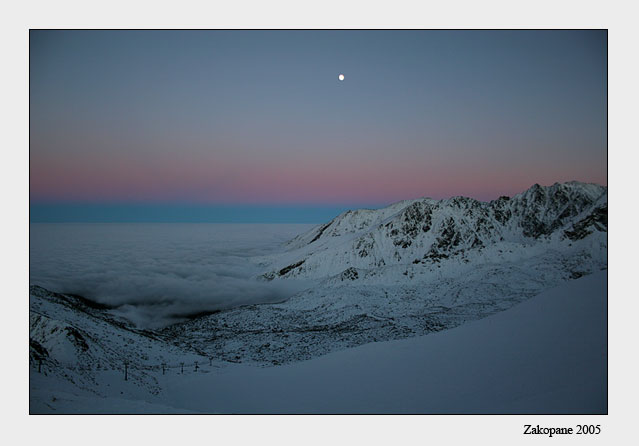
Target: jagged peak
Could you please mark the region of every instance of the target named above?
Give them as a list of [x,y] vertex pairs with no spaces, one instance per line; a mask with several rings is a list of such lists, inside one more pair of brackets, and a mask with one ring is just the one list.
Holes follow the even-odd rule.
[[586,183],[573,180],[574,181],[562,182],[556,182],[549,186],[543,186],[537,183],[533,184],[530,188],[520,193],[513,196],[513,198],[530,196],[531,194],[540,193],[555,193],[559,191],[565,191],[578,192],[589,196],[594,199],[598,198],[603,192],[607,191],[607,187],[594,183]]
[[549,187],[536,183],[526,190],[512,197],[502,196],[495,200],[484,202],[468,196],[455,196],[445,199],[437,200],[428,197],[399,201],[381,209],[365,209],[347,210],[328,222],[317,226],[302,236],[296,238],[289,245],[303,246],[312,244],[319,245],[332,238],[348,235],[359,236],[383,227],[393,226],[393,222],[397,221],[394,228],[399,228],[400,221],[420,222],[426,218],[427,224],[421,226],[424,233],[431,228],[430,216],[433,212],[439,214],[441,218],[450,218],[463,224],[464,219],[470,218],[475,221],[473,231],[483,231],[495,228],[494,223],[500,228],[514,225],[512,229],[523,228],[524,237],[536,237],[550,234],[581,212],[607,194],[607,188],[596,184],[572,181],[564,183],[556,182]]

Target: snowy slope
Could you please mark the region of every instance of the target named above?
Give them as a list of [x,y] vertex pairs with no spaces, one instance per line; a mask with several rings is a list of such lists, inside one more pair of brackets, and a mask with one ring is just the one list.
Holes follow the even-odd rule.
[[81,390],[58,389],[58,381],[45,377],[31,369],[32,411],[51,413],[175,412],[234,413],[580,413],[607,413],[606,272],[598,272],[549,290],[507,311],[443,332],[405,340],[374,343],[285,366],[264,368],[235,364],[202,368],[203,373],[155,375],[162,391],[136,398],[130,396],[134,383],[111,379],[111,394],[103,397],[92,396]]
[[[103,307],[79,297],[54,293],[33,285],[30,289],[30,349],[29,360],[31,369],[36,371],[39,366],[43,376],[51,376],[63,382],[59,388],[84,389],[98,396],[103,395],[103,390],[95,378],[107,372],[122,379],[124,364],[128,363],[128,379],[137,386],[140,394],[160,392],[155,373],[162,363],[175,365],[180,362],[203,361],[207,359],[194,352],[188,352],[172,346],[154,332],[136,329],[126,320],[112,316]],[[143,367],[148,364],[154,367]]]

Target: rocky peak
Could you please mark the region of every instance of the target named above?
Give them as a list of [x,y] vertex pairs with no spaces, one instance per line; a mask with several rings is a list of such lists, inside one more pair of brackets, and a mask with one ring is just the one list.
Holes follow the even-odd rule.
[[[425,198],[397,203],[384,209],[349,211],[297,238],[297,249],[305,248],[297,256],[289,255],[286,264],[281,264],[274,277],[302,276],[317,267],[316,262],[322,262],[321,270],[366,268],[433,261],[473,250],[480,250],[503,241],[515,243],[557,236],[562,239],[577,240],[587,237],[593,233],[607,231],[607,188],[600,185],[570,182],[543,186],[535,184],[525,191],[510,198],[505,196],[489,202],[483,202],[467,197],[453,197],[444,201]],[[323,255],[314,260],[315,252]]]

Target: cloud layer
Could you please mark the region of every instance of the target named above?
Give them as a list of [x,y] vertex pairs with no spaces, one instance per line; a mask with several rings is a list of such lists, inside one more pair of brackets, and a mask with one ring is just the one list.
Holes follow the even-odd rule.
[[311,225],[189,224],[32,224],[30,243],[30,283],[42,286],[53,291],[78,294],[92,300],[112,306],[115,313],[125,316],[141,327],[160,327],[192,315],[250,304],[283,301],[306,286],[302,283],[276,284],[254,280],[263,270],[254,257],[276,252],[284,241],[307,229]]

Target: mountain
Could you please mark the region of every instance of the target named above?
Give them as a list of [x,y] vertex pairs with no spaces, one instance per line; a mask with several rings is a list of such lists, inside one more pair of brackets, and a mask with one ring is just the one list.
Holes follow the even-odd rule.
[[295,238],[288,245],[289,253],[273,261],[274,269],[263,276],[267,280],[286,278],[323,278],[340,274],[343,279],[356,280],[362,277],[380,276],[380,272],[396,266],[431,265],[452,258],[464,261],[474,254],[488,254],[492,247],[499,245],[526,247],[537,244],[544,244],[555,249],[562,249],[595,233],[605,236],[607,229],[607,188],[593,184],[571,182],[544,187],[536,184],[526,191],[511,198],[504,197],[488,202],[480,202],[472,198],[458,197],[442,200],[425,198],[400,202],[383,209],[347,211],[331,221]]
[[425,198],[399,202],[383,209],[349,211],[290,240],[280,254],[252,259],[265,271],[256,280],[295,282],[301,291],[281,303],[242,306],[203,316],[156,330],[140,330],[112,313],[110,309],[77,296],[55,293],[36,286],[30,287],[30,364],[33,371],[43,359],[43,376],[54,378],[66,389],[81,389],[101,395],[110,395],[108,386],[122,378],[125,361],[137,392],[154,394],[162,390],[157,376],[163,363],[173,374],[182,362],[224,365],[239,363],[268,366],[292,363],[369,343],[415,337],[449,329],[502,311],[565,282],[607,269],[607,187],[573,182],[544,187],[536,185],[518,195],[485,202],[459,196],[441,201]]

